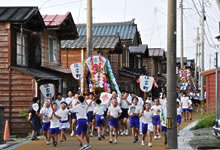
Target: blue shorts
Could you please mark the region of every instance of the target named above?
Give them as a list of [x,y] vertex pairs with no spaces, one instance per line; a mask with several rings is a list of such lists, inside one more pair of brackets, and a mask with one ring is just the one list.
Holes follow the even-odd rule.
[[163,126],[162,127],[162,132],[167,132],[167,127]]
[[122,112],[122,115],[121,113],[120,119],[128,118],[128,109],[125,109],[121,108]]
[[60,130],[58,126],[57,128],[50,128],[50,133],[51,135],[56,134],[60,134]]
[[152,121],[152,122],[154,126],[159,125],[160,125],[160,116],[159,115],[155,115],[153,120]]
[[76,120],[77,119],[75,111],[74,113],[71,113],[71,119],[75,119]]
[[182,112],[189,112],[189,109],[185,108],[184,109],[183,107]]
[[119,128],[119,120],[115,118],[110,118],[109,121],[109,126],[110,126],[117,129]]
[[105,126],[105,119],[104,115],[96,115],[96,125],[97,127],[104,126]]
[[146,134],[148,130],[148,124],[146,124],[142,123],[142,134]]
[[188,109],[188,112],[192,112],[192,109]]
[[86,119],[79,119],[78,121],[77,119],[76,133],[76,135],[81,135],[83,132],[84,134],[87,133],[88,124],[88,120]]
[[137,116],[133,116],[135,117],[131,117],[129,118],[130,122],[130,127],[133,128],[134,127],[135,128],[139,128],[140,126],[140,118]]
[[94,118],[93,111],[91,111],[87,113],[88,122],[92,122],[90,121],[94,120]]
[[47,131],[50,130],[50,122],[43,122],[42,125],[42,129],[43,131]]
[[182,116],[181,115],[177,115],[177,123],[180,124],[181,124]]

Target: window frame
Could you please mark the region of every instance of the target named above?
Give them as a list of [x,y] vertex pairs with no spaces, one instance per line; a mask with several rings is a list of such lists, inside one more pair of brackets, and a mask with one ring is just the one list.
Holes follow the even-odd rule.
[[[21,66],[28,66],[28,35],[20,32],[16,32],[16,65]],[[20,62],[18,58],[18,57],[20,57]],[[19,36],[21,37],[18,37]]]
[[[48,38],[48,43],[49,57],[49,62],[54,63],[58,61],[57,58],[58,53],[57,55],[58,47],[58,41],[56,37],[49,35]],[[51,51],[51,42],[50,44],[51,40],[50,42],[51,39],[53,43],[53,48],[52,46],[53,52]],[[52,54],[50,53],[52,52]]]

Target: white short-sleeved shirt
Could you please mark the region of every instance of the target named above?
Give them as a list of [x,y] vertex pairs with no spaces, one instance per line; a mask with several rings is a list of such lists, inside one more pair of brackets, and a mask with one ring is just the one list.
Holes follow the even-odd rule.
[[59,116],[62,118],[59,120],[64,121],[68,120],[69,109],[68,111],[68,109],[64,109],[63,111],[63,109],[59,109],[57,112],[58,116]]
[[[127,101],[122,99],[121,102],[121,108],[124,109],[128,109],[129,108],[129,104],[126,102]],[[132,102],[127,98],[127,100],[130,104]]]
[[61,106],[61,102],[65,101],[65,99],[63,98],[60,100],[56,99],[55,102],[57,105],[57,109],[59,110]]
[[152,112],[153,110],[154,115],[160,115],[161,107],[161,105],[156,106],[158,105],[153,105],[151,108]]
[[77,118],[77,120],[82,119],[88,119],[87,116],[88,105],[85,103],[81,103],[75,106],[75,110]]
[[91,105],[89,106],[88,107],[88,112],[90,112],[94,111],[95,106],[95,102],[91,100],[91,99],[86,100],[86,101],[89,105],[91,101],[92,101]]
[[105,109],[106,108],[102,105],[96,105],[94,109],[93,114],[98,115],[104,115]]
[[177,115],[181,115],[182,117],[182,111],[181,107],[178,107],[177,110]]
[[165,107],[161,107],[160,117],[161,119],[161,124],[162,126],[166,126],[167,110],[167,107],[163,106]]
[[129,106],[128,114],[129,113],[133,113],[137,114],[142,112],[142,107],[137,105],[131,104],[133,105]]
[[152,123],[153,112],[149,110],[150,111],[147,111],[145,110],[142,115],[142,123],[147,124]]
[[163,106],[165,106],[167,102],[167,99],[166,98],[158,100],[160,101],[160,105]]
[[[57,117],[53,115],[52,119],[50,121],[50,128],[59,128],[60,127],[60,123],[58,118]],[[58,116],[60,115],[57,113],[58,111],[57,111],[54,113]],[[54,111],[51,111],[49,116],[51,116],[53,112]]]
[[[190,107],[189,108],[191,110],[194,108],[192,107],[192,100],[189,99],[189,105]],[[191,105],[191,106],[190,105]]]
[[69,105],[70,105],[74,98],[75,97],[67,97],[65,100],[65,102]]
[[108,108],[108,113],[110,113],[110,117],[111,116],[115,118],[118,117],[119,114],[123,112],[122,111],[120,107],[118,106],[115,107],[111,106],[109,107]]
[[183,110],[184,109],[188,109],[189,107],[189,97],[181,97],[181,102]]
[[143,107],[144,103],[143,99],[142,98],[137,96],[138,100],[138,101],[137,105]]
[[43,107],[42,109],[41,107],[40,113],[42,116],[42,121],[45,122],[50,122],[50,117],[49,119],[50,115],[49,117],[50,113],[51,115],[52,109],[51,107],[46,108],[48,107]]
[[73,113],[77,111],[75,111],[76,109],[76,104],[78,101],[79,100],[74,98],[72,99],[72,103],[71,107],[72,111],[70,112],[74,112]]

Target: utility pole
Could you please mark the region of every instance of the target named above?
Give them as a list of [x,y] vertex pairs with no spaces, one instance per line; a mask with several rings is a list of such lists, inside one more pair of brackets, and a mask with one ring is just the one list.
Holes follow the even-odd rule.
[[216,127],[220,126],[218,124],[218,52],[216,52]]
[[180,61],[181,67],[181,69],[184,69],[184,48],[183,39],[184,41],[183,36],[183,0],[180,0],[179,8],[180,10],[180,43],[181,57]]
[[178,146],[177,141],[177,127],[176,120],[177,116],[176,105],[176,98],[177,94],[176,89],[176,0],[168,0],[168,16],[167,35],[167,48],[168,52],[167,59],[167,94],[168,98],[167,105],[167,136],[168,148],[171,149],[177,149]]
[[[204,70],[204,27],[205,15],[204,0],[202,0],[202,7],[201,22],[201,72],[205,71]],[[204,108],[204,76],[199,75],[201,76],[201,101],[200,106],[201,104],[201,109],[203,112]]]
[[197,27],[197,34],[196,43],[196,47],[195,62],[195,75],[194,73],[195,84],[196,90],[198,87],[198,81],[197,77],[198,67],[198,58],[199,44],[199,39],[200,41],[199,36],[199,27]]
[[93,51],[92,35],[92,0],[87,0],[87,56],[91,56]]

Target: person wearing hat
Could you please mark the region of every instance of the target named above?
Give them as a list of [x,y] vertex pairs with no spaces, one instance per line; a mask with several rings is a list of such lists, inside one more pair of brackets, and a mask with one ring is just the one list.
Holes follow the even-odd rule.
[[50,143],[50,136],[49,132],[50,128],[50,120],[49,115],[52,111],[52,108],[50,106],[50,99],[45,99],[44,105],[41,109],[40,111],[40,115],[42,119],[42,127],[43,135],[45,136],[46,144],[49,145]]

